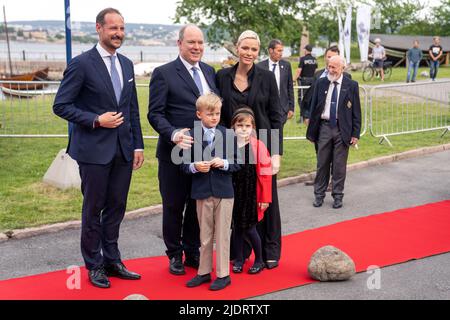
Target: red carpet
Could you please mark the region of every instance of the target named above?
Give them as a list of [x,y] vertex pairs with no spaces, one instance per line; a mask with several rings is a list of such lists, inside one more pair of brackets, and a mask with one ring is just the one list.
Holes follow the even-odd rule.
[[358,272],[366,271],[368,266],[375,265],[382,267],[422,258],[450,251],[450,200],[356,219],[283,237],[283,248],[281,264],[278,268],[264,271],[259,275],[231,274],[233,284],[220,292],[210,292],[207,285],[189,289],[185,287],[185,282],[195,275],[193,269],[187,268],[188,273],[184,276],[173,276],[168,273],[167,257],[153,257],[130,260],[126,262],[128,268],[142,274],[142,281],[127,281],[111,278],[112,288],[104,290],[92,287],[88,282],[86,270],[82,269],[81,290],[67,290],[66,283],[69,276],[65,271],[61,271],[15,279],[0,281],[0,299],[121,299],[133,293],[143,294],[151,300],[180,299],[192,300],[197,299],[242,299],[315,282],[307,275],[307,266],[312,253],[324,245],[333,245],[343,250],[353,258]]

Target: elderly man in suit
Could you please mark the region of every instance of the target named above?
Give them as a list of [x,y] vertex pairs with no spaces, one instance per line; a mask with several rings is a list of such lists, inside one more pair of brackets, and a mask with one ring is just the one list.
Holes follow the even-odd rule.
[[346,169],[349,147],[357,144],[360,136],[361,120],[361,112],[358,83],[343,75],[345,63],[343,58],[336,55],[329,59],[327,76],[319,79],[316,84],[311,103],[311,116],[306,138],[317,145],[317,172],[314,184],[314,192],[315,196],[314,207],[322,206],[332,170],[332,195],[334,199],[333,208],[337,209],[342,207],[346,174]]
[[288,61],[282,60],[284,47],[282,42],[276,38],[270,41],[268,50],[269,52],[269,58],[258,63],[257,66],[261,67],[274,73],[276,80],[279,93],[282,112],[283,116],[282,120],[283,124],[294,115],[295,102],[294,93],[292,72],[291,65]]
[[96,29],[99,36],[99,42],[94,48],[74,58],[68,66],[55,99],[53,108],[55,114],[73,123],[72,129],[67,150],[70,156],[78,162],[81,179],[81,189],[84,197],[82,211],[81,250],[86,266],[89,271],[89,279],[94,286],[105,288],[110,287],[108,275],[131,280],[140,279],[139,275],[127,270],[122,262],[118,246],[119,228],[125,212],[132,171],[141,167],[144,159],[143,152],[144,147],[141,129],[133,66],[132,62],[124,56],[116,52],[124,40],[124,19],[118,10],[108,7],[99,13],[96,20]]
[[[163,237],[167,249],[166,253],[169,259],[169,272],[176,275],[181,275],[185,274],[184,266],[199,268],[199,252],[200,242],[195,200],[191,199],[191,177],[183,174],[179,165],[172,158],[172,151],[175,146],[184,149],[191,148],[193,141],[188,132],[194,125],[196,118],[196,101],[199,96],[211,92],[218,93],[215,84],[215,72],[213,68],[201,61],[204,50],[204,39],[202,31],[197,26],[189,24],[180,29],[178,42],[179,52],[179,58],[155,69],[151,76],[148,118],[151,125],[159,134],[157,149],[159,186],[163,205]],[[185,260],[183,265],[183,252],[185,256]]]

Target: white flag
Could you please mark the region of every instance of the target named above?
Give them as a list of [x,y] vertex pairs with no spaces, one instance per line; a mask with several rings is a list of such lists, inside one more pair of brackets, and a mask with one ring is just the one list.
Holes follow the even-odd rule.
[[341,16],[338,7],[337,10],[338,25],[339,33],[339,40],[338,45],[340,53],[340,56],[345,58],[344,51],[344,33],[343,29]]
[[351,45],[351,30],[352,10],[352,6],[349,6],[347,10],[345,23],[343,32],[345,53],[346,61],[348,65],[350,63]]
[[371,7],[367,5],[362,5],[358,7],[357,12],[356,22],[357,26],[358,42],[360,50],[361,62],[368,61],[369,39],[370,34],[371,12]]

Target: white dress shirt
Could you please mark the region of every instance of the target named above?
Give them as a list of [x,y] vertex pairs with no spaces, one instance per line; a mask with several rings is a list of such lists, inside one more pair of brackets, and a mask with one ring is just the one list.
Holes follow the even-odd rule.
[[[113,55],[111,54],[100,45],[100,43],[97,43],[96,48],[103,60],[105,64],[110,75],[111,77],[111,60],[112,59],[109,57]],[[116,57],[115,61],[115,65],[118,72],[121,85],[122,90],[123,88],[123,76],[122,69],[120,63],[120,62],[117,56],[117,52],[115,52],[114,55]]]
[[[324,111],[323,112],[321,116],[321,119],[329,120],[330,118],[330,111],[331,103],[332,93],[334,89],[334,83],[332,82],[331,81],[328,89],[327,94]],[[338,118],[339,97],[343,78],[343,74],[341,74],[340,78],[339,78],[335,81],[339,84],[337,84],[337,97],[336,114],[336,118]]]
[[277,84],[278,90],[279,92],[280,90],[280,73],[281,75],[280,69],[280,65],[279,61],[277,62],[272,61],[269,57],[269,70],[272,71],[275,63],[276,65],[276,67],[274,72]]
[[192,78],[193,80],[194,74],[192,68],[195,67],[196,67],[199,74],[202,86],[203,92],[203,94],[205,94],[211,91],[209,86],[203,73],[200,67],[199,62],[193,65],[188,62],[180,55],[179,57],[183,64],[185,66]]

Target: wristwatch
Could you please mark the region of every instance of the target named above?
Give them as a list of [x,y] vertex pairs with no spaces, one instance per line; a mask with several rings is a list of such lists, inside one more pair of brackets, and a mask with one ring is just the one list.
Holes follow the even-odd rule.
[[100,125],[99,116],[97,115],[94,121],[94,123],[93,127],[96,128],[100,127]]

